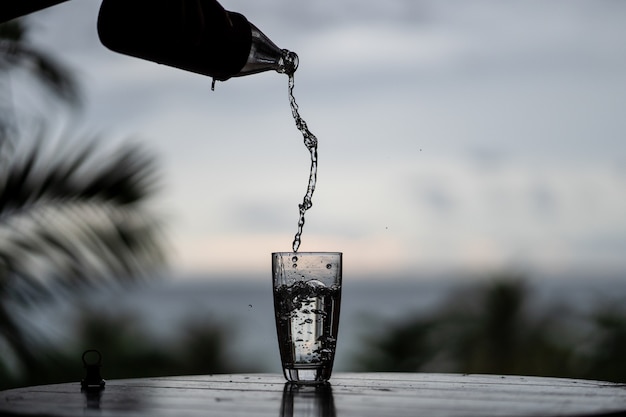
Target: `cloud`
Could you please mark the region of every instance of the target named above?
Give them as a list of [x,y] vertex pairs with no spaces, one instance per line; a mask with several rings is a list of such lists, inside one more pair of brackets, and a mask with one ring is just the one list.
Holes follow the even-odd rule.
[[455,208],[455,204],[452,196],[443,184],[439,183],[440,184],[428,184],[421,194],[421,199],[425,205],[431,208],[435,212],[441,214],[447,214]]
[[[320,143],[319,182],[303,235],[303,249],[344,250],[353,271],[406,270],[429,267],[494,268],[516,263],[548,269],[608,264],[626,269],[626,262],[618,258],[626,231],[622,218],[626,208],[626,177],[620,169],[626,159],[626,117],[626,47],[623,20],[626,3],[577,1],[498,3],[491,1],[456,2],[393,0],[387,2],[274,0],[265,2],[234,0],[222,3],[228,9],[242,12],[280,46],[292,49],[300,55],[295,91],[301,112]],[[36,42],[75,65],[86,83],[88,99],[84,123],[118,135],[139,134],[162,156],[167,186],[158,207],[168,213],[178,255],[174,264],[181,269],[221,270],[265,268],[270,250],[289,250],[308,173],[308,155],[288,109],[286,76],[270,73],[221,82],[212,93],[209,78],[111,53],[98,43],[94,27],[99,1],[62,3],[33,17],[39,27]]]

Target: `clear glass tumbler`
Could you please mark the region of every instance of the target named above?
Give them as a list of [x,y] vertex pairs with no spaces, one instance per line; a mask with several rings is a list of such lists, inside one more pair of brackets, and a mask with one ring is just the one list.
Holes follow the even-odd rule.
[[278,252],[272,254],[273,289],[277,334],[283,370],[286,380],[301,384],[318,384],[330,380],[335,355],[341,299],[342,265],[342,252]]

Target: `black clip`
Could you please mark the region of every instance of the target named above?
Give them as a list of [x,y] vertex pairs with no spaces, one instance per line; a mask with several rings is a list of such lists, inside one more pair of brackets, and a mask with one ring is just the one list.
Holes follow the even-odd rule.
[[[83,363],[86,370],[86,374],[85,378],[81,381],[81,385],[83,390],[100,390],[104,389],[105,384],[105,380],[101,377],[100,373],[100,369],[102,360],[102,356],[98,350],[88,350],[83,353],[82,358]],[[95,362],[89,363],[86,358],[90,353],[94,353],[97,355],[97,359]]]

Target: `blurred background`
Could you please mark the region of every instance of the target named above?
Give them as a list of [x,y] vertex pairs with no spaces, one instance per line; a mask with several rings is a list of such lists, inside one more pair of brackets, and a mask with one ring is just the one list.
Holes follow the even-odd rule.
[[[622,116],[626,103],[626,4],[613,1],[562,1],[507,4],[491,1],[456,2],[393,0],[379,3],[223,0],[224,8],[242,13],[280,47],[295,51],[301,57],[294,90],[301,114],[319,141],[319,176],[312,209],[307,213],[300,251],[344,251],[344,297],[336,370],[370,370],[509,373],[626,380],[626,369],[617,358],[626,348],[626,221],[626,119]],[[101,45],[95,33],[99,0],[73,0],[3,25],[0,31],[0,332],[0,388],[82,378],[81,352],[94,347],[102,352],[104,378],[238,371],[281,372],[273,324],[270,278],[270,252],[290,250],[309,170],[309,156],[290,114],[285,75],[265,73],[219,83],[212,92],[210,78],[112,53]]]

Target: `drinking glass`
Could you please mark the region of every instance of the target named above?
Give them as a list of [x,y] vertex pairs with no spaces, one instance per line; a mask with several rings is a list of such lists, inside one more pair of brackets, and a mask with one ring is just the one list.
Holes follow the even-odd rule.
[[289,381],[301,384],[319,384],[330,380],[335,355],[340,309],[342,273],[342,252],[277,252],[272,254],[273,289],[276,324],[279,348],[284,376]]

